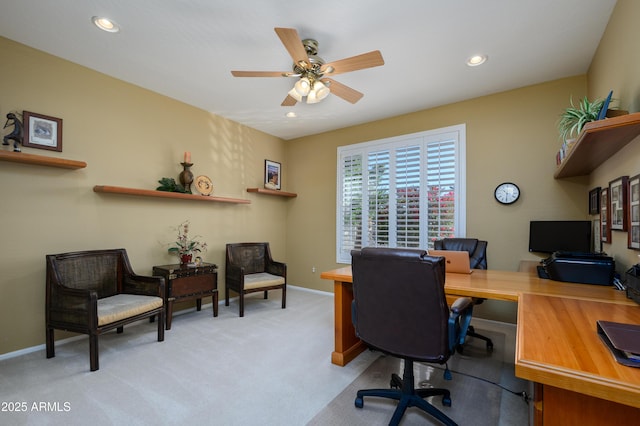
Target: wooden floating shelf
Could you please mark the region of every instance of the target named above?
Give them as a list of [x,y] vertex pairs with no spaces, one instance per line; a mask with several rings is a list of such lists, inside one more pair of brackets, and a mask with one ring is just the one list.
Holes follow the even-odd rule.
[[93,191],[99,193],[108,193],[115,194],[152,197],[189,200],[227,203],[242,204],[250,204],[251,200],[212,196],[199,195],[153,190],[138,189],[103,185],[95,185]]
[[573,148],[559,166],[554,174],[555,179],[589,174],[639,135],[640,135],[640,113],[634,113],[586,123]]
[[259,193],[262,194],[279,196],[286,197],[297,197],[297,193],[286,192],[278,190],[274,190],[263,188],[247,188],[247,192]]
[[36,155],[21,152],[5,151],[0,151],[0,161],[4,161],[27,164],[38,165],[61,168],[72,169],[77,169],[84,168],[87,166],[87,162],[66,159],[62,158]]

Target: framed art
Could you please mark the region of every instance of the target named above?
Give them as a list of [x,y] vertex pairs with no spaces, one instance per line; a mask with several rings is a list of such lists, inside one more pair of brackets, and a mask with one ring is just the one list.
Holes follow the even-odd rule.
[[23,119],[24,131],[23,146],[28,147],[43,149],[62,152],[62,119],[48,116],[27,111],[23,111]]
[[629,186],[628,219],[629,223],[628,242],[628,248],[633,249],[640,250],[640,175],[637,175],[629,179]]
[[281,190],[281,163],[269,160],[265,160],[265,181],[264,186],[268,189]]
[[598,187],[593,189],[589,192],[589,214],[591,215],[595,215],[599,214],[600,210],[600,191],[601,189],[602,188]]
[[602,252],[602,240],[600,235],[601,229],[600,224],[600,220],[595,218],[592,222],[593,236],[592,235],[593,239],[592,243],[593,245],[593,252],[598,253]]
[[611,229],[609,223],[609,211],[608,192],[608,188],[602,188],[600,195],[600,230],[601,242],[606,243],[611,243]]
[[611,230],[615,230],[626,231],[628,228],[628,222],[627,218],[628,204],[627,196],[628,176],[623,176],[614,180],[609,183],[609,218]]

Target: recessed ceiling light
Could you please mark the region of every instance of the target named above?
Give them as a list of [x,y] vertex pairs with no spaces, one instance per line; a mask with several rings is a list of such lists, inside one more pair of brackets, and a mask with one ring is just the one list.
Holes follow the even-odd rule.
[[482,64],[485,63],[488,58],[487,55],[474,55],[467,59],[467,62],[466,62],[468,66],[477,66]]
[[109,32],[116,33],[120,31],[119,25],[115,22],[107,18],[103,17],[93,16],[91,21],[100,29]]
[[297,115],[294,111],[290,111],[285,114],[287,118],[293,118],[297,117]]

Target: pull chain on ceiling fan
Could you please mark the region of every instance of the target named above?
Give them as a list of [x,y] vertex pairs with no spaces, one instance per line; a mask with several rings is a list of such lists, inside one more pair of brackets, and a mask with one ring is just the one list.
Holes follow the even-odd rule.
[[301,40],[296,30],[288,28],[274,28],[277,34],[293,60],[293,72],[249,71],[230,71],[234,77],[295,77],[299,78],[282,103],[281,106],[292,106],[306,98],[306,103],[317,103],[332,93],[349,102],[354,104],[362,98],[363,94],[324,75],[334,75],[383,65],[384,61],[381,54],[378,50],[347,58],[329,63],[325,63],[323,59],[317,56],[318,42],[312,39]]

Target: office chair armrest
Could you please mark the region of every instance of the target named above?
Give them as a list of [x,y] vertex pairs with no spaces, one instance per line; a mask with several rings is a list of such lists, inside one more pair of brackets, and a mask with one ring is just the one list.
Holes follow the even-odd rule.
[[461,297],[457,299],[456,299],[450,308],[451,312],[456,314],[457,315],[461,315],[465,309],[467,309],[473,302],[472,298],[468,297]]
[[451,306],[448,324],[449,340],[450,351],[455,351],[457,345],[461,345],[464,343],[471,319],[473,310],[473,300],[469,297],[459,297]]

